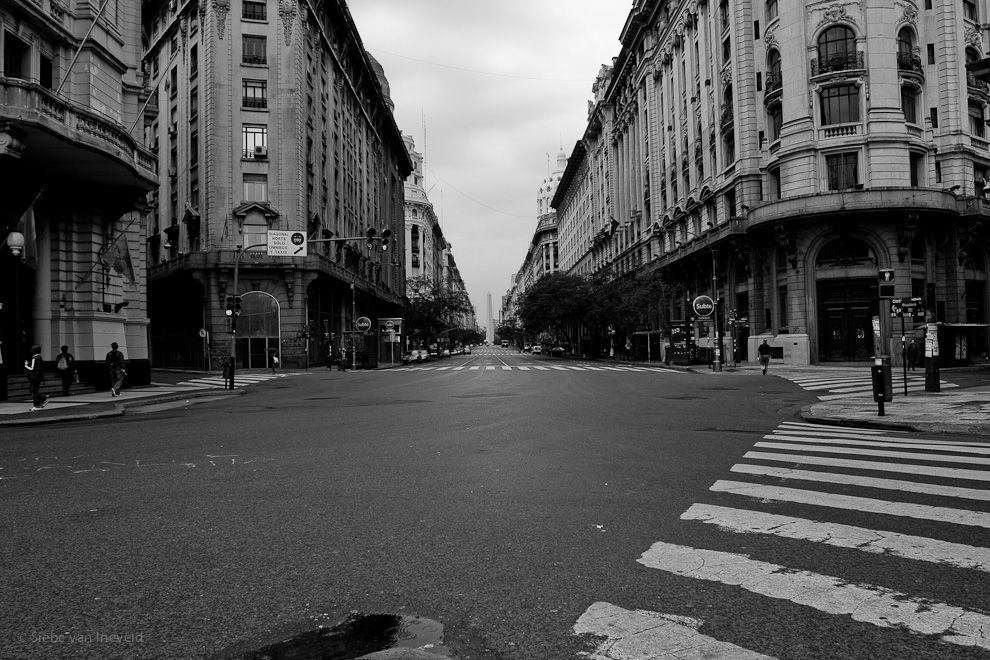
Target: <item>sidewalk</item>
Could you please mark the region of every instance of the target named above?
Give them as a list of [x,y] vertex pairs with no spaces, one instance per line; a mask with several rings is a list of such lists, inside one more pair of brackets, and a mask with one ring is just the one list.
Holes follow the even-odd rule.
[[[885,416],[878,416],[878,406],[870,393],[813,403],[803,409],[801,415],[807,422],[812,423],[934,433],[949,433],[983,435],[990,441],[990,384],[962,389],[942,386],[941,392],[911,391],[906,397],[900,387],[899,377],[895,374],[893,385],[893,401],[884,403]],[[771,365],[769,375],[791,378],[813,377],[826,379],[832,375],[841,378],[862,374],[869,367],[840,367]],[[688,371],[718,376],[746,374],[756,376],[760,374],[760,366],[725,367],[720,375],[703,366],[687,367]],[[954,370],[942,369],[939,380],[952,383]],[[869,376],[864,374],[864,381],[869,382]]]

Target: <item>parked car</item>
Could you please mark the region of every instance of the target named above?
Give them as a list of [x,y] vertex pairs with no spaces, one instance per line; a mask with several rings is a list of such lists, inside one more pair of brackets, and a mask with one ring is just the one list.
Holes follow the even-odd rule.
[[463,349],[464,354],[468,355],[472,354],[472,349],[470,345],[464,347],[464,351]]
[[561,346],[553,346],[550,350],[551,356],[556,357],[561,357],[565,354],[565,349]]
[[542,346],[540,345],[533,345],[531,349],[532,354],[534,355],[538,355],[542,354]]
[[531,352],[532,348],[532,345],[530,344],[525,344],[523,347],[523,351],[526,352]]

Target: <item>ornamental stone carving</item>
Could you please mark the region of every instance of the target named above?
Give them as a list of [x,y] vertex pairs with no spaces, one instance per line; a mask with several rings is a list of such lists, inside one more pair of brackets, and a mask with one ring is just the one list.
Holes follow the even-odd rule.
[[218,36],[220,40],[223,40],[225,32],[226,17],[230,9],[230,0],[212,0],[212,6],[216,15],[217,23]]
[[[855,19],[849,13],[845,5],[834,4],[826,8],[822,12],[822,16],[817,26],[821,26],[830,23],[834,23],[842,21],[856,24]],[[859,2],[845,4],[854,4],[860,6]]]
[[296,4],[294,0],[279,0],[278,11],[281,22],[282,20],[285,39],[287,44],[291,41],[292,25],[297,12]]
[[776,29],[768,32],[765,36],[764,41],[767,49],[774,48],[779,48],[779,43],[776,36]]
[[964,39],[967,44],[975,48],[980,48],[982,44],[982,40],[980,30],[976,28],[968,28],[965,33]]

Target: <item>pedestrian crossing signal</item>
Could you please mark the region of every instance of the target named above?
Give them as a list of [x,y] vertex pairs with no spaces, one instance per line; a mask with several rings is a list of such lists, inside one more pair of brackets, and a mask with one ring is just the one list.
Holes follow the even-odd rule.
[[894,273],[893,269],[880,269],[878,275],[878,297],[881,299],[891,299],[895,297]]
[[233,314],[238,317],[241,313],[241,296],[233,296]]
[[233,296],[226,296],[225,307],[225,315],[229,317],[233,315],[234,305],[234,300]]

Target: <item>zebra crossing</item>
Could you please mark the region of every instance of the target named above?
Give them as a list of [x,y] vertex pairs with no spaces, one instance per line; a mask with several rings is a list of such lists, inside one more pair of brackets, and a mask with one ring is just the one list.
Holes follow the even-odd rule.
[[[853,373],[846,369],[841,372],[831,371],[818,371],[814,373],[799,373],[777,372],[776,375],[791,381],[808,391],[821,392],[818,396],[819,400],[825,401],[864,396],[871,396],[873,389],[871,372],[866,367]],[[925,376],[923,372],[909,372],[907,376],[907,392],[925,392]],[[903,374],[895,372],[893,376],[893,388],[895,393],[903,392]],[[944,389],[958,386],[940,379],[940,387]]]
[[[187,380],[176,383],[171,387],[179,387],[199,389],[222,388],[226,388],[226,380],[221,376],[204,376],[204,377]],[[255,384],[278,378],[282,378],[293,375],[293,372],[277,373],[242,373],[238,372],[235,377],[235,384],[239,387]]]
[[[710,488],[722,504],[695,502],[679,517],[682,522],[715,526],[720,534],[744,534],[787,539],[990,574],[990,547],[904,533],[904,520],[933,521],[965,538],[969,530],[990,530],[990,513],[978,509],[990,500],[990,444],[960,440],[927,439],[900,432],[823,426],[803,423],[784,423],[761,439],[730,469],[732,477],[716,481]],[[937,638],[946,645],[990,650],[990,615],[877,584],[852,583],[839,576],[816,573],[776,563],[773,557],[757,557],[657,541],[636,560],[644,566],[676,576],[725,585],[769,599],[790,601],[826,615]],[[594,603],[574,625],[575,634],[592,633],[609,638],[589,657],[593,660],[672,658],[683,656],[666,653],[669,648],[699,648],[699,657],[713,660],[762,659],[766,656],[699,633],[700,620],[641,610],[629,611],[608,603]],[[767,512],[767,503],[775,507],[792,504],[815,507],[815,520]],[[858,527],[844,521],[849,510],[877,517],[877,528]],[[827,490],[827,484],[865,488],[864,494],[853,495]],[[963,484],[947,486],[946,479]]]
[[399,367],[388,370],[392,372],[427,371],[444,372],[487,372],[520,371],[593,371],[663,373],[686,373],[678,370],[659,367],[613,366],[605,366],[585,364],[573,365],[552,365],[548,366],[540,365],[468,365],[446,365],[442,366],[422,365],[415,365]]

